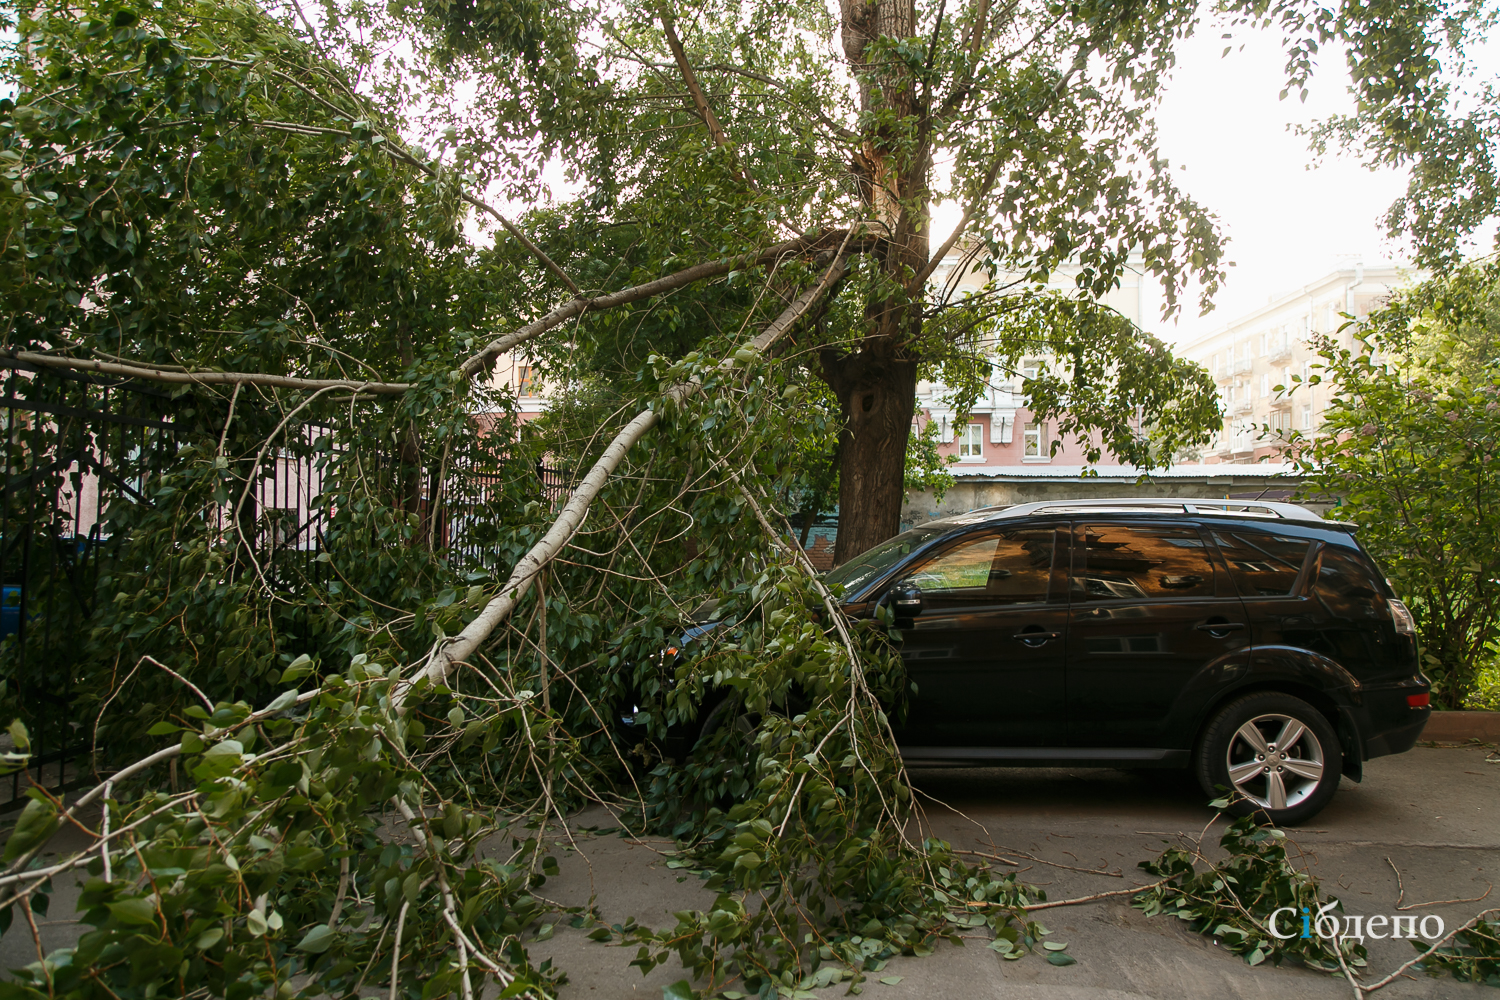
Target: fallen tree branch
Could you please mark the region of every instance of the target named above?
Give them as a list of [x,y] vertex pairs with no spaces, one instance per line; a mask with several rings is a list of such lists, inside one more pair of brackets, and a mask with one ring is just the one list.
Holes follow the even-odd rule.
[[[457,636],[434,647],[420,676],[434,684],[445,684],[456,665],[471,656],[500,623],[508,618],[544,566],[563,549],[585,519],[591,504],[630,449],[660,420],[661,402],[674,407],[701,390],[703,381],[696,378],[669,387],[658,402],[639,413],[618,433],[579,484],[545,535],[517,562],[503,588]],[[760,356],[797,322],[843,277],[847,270],[848,246],[855,230],[848,231],[833,262],[816,285],[796,298],[765,330],[735,354],[749,351]],[[393,707],[400,713],[414,681],[404,681],[392,695]],[[720,370],[731,368],[736,364],[733,355],[716,366]]]
[[837,239],[849,240],[850,231],[810,234],[777,244],[762,250],[702,263],[654,280],[614,292],[587,297],[581,296],[564,303],[537,320],[492,341],[462,364],[459,371],[471,378],[500,355],[526,341],[588,311],[600,311],[648,298],[741,268],[769,263],[791,254],[805,253],[830,245]]
[[[166,747],[138,760],[111,774],[107,780],[80,796],[70,807],[58,814],[56,826],[52,832],[12,862],[0,873],[0,877],[9,876],[24,870],[27,864],[82,810],[101,795],[107,795],[113,784],[158,764],[181,755],[183,751],[181,743]],[[270,707],[251,713],[244,719],[221,731],[226,734],[237,731],[296,705],[304,704],[319,695],[323,689],[318,688],[300,694],[288,704],[280,707]],[[96,844],[84,850],[90,850],[97,846],[97,839]],[[184,797],[197,793],[186,793]]]
[[0,367],[36,366],[77,370],[173,384],[220,385],[257,385],[280,388],[320,390],[346,388],[358,393],[377,394],[400,394],[410,388],[412,383],[388,383],[348,379],[313,379],[255,373],[176,370],[179,366],[154,367],[140,362],[109,362],[91,359],[82,359],[24,351],[0,350]]
[[1424,952],[1409,960],[1385,977],[1369,985],[1354,984],[1356,989],[1363,995],[1367,995],[1384,987],[1403,975],[1408,969],[1430,957],[1440,948],[1464,931],[1471,929],[1490,916],[1500,914],[1500,909],[1492,909],[1481,912],[1434,943]]
[[[1004,849],[1027,860],[1062,869],[1088,874],[1119,878],[1123,878],[1123,873],[1118,871],[1112,872],[1106,869],[1085,869],[1046,860],[1028,853],[1009,849]],[[1018,866],[1018,863],[1000,855],[971,850],[954,848],[955,853],[965,854]]]
[[1170,880],[1162,879],[1157,882],[1125,889],[1107,891],[1073,899],[1044,902],[1029,905],[1023,908],[1029,913],[1031,911],[1080,904],[1123,895],[1133,895],[1154,888]]
[[1390,857],[1386,856],[1386,861],[1396,875],[1398,882],[1398,898],[1395,908],[1399,912],[1429,906],[1474,902],[1481,901],[1487,897],[1493,889],[1493,885],[1489,886],[1483,895],[1476,897],[1461,899],[1441,900],[1403,905],[1404,901],[1404,881],[1399,870]]

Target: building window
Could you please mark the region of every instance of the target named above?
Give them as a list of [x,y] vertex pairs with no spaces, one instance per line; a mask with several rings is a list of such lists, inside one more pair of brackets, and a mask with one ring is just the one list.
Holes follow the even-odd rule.
[[1021,372],[1023,380],[1033,380],[1037,377],[1041,369],[1041,362],[1037,359],[1023,359],[1021,366]]
[[1259,335],[1259,356],[1265,357],[1268,353],[1269,338],[1267,334],[1263,333]]
[[1310,405],[1303,405],[1301,413],[1302,418],[1301,425],[1301,429],[1308,431],[1313,430],[1313,407]]
[[1261,378],[1260,394],[1262,398],[1269,397],[1271,388],[1271,377],[1269,373],[1262,373]]
[[1045,446],[1045,423],[1037,422],[1027,422],[1023,432],[1023,440],[1024,444],[1023,457],[1030,458],[1041,458],[1046,457]]
[[518,396],[531,396],[536,394],[536,387],[534,383],[532,365],[520,365],[516,367],[517,377],[516,383]]
[[982,436],[983,426],[978,423],[969,423],[962,430],[960,434],[960,444],[959,453],[961,458],[982,458]]

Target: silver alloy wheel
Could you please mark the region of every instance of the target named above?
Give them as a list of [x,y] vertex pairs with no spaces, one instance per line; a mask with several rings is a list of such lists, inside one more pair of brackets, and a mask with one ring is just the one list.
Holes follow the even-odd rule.
[[1235,788],[1250,801],[1259,807],[1279,810],[1297,806],[1313,794],[1322,780],[1324,772],[1324,753],[1320,742],[1310,728],[1294,717],[1282,714],[1266,714],[1250,719],[1237,730],[1230,741],[1226,756],[1228,775]]

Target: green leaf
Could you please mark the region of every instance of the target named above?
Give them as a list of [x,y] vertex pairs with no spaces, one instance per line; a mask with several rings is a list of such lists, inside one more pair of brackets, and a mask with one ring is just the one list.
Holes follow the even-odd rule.
[[133,925],[152,924],[156,918],[156,906],[150,899],[136,897],[109,903],[107,907],[111,914],[123,924]]
[[296,945],[296,949],[310,953],[319,954],[326,951],[335,943],[336,934],[327,924],[318,924],[311,928]]
[[239,740],[227,739],[220,742],[207,750],[203,757],[210,759],[217,758],[232,758],[237,759],[243,756],[243,745]]
[[1064,951],[1068,946],[1066,942],[1047,941],[1043,943],[1043,948],[1049,951],[1058,952]]
[[1054,966],[1064,967],[1076,964],[1076,959],[1069,955],[1059,952],[1052,952],[1047,955],[1047,961]]
[[43,843],[56,831],[60,824],[55,806],[50,801],[32,799],[25,806],[5,847],[3,858],[4,862],[11,862]]
[[278,712],[286,710],[296,703],[299,693],[295,690],[289,690],[280,694],[269,704],[264,709],[265,712]]
[[904,976],[896,975],[891,975],[889,976],[881,977],[879,980],[880,983],[888,985],[896,985],[903,981]]
[[155,724],[148,729],[147,735],[152,736],[162,736],[181,731],[182,727],[166,721],[162,721]]
[[683,979],[663,988],[663,1000],[700,1000],[700,993],[692,988],[690,983],[687,979]]
[[313,668],[311,657],[306,654],[301,654],[281,673],[280,683],[292,683],[306,676],[312,672]]
[[201,951],[210,949],[225,936],[222,927],[215,926],[208,929],[201,933],[194,942],[194,947]]
[[8,730],[17,753],[26,754],[30,752],[30,743],[28,730],[20,719],[14,719],[10,725]]

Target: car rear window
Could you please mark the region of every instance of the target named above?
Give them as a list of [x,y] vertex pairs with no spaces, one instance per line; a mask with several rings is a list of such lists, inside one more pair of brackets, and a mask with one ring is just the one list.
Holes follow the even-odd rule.
[[1070,589],[1071,601],[1081,602],[1126,599],[1171,600],[1214,597],[1214,563],[1200,534],[1195,528],[1180,526],[1094,524],[1081,529],[1081,547],[1075,548]]
[[1387,617],[1389,613],[1381,588],[1381,583],[1373,569],[1360,553],[1328,545],[1321,553],[1314,585],[1314,594],[1336,616],[1355,620]]
[[1214,536],[1241,597],[1292,596],[1313,541],[1309,539],[1250,531],[1215,531]]

